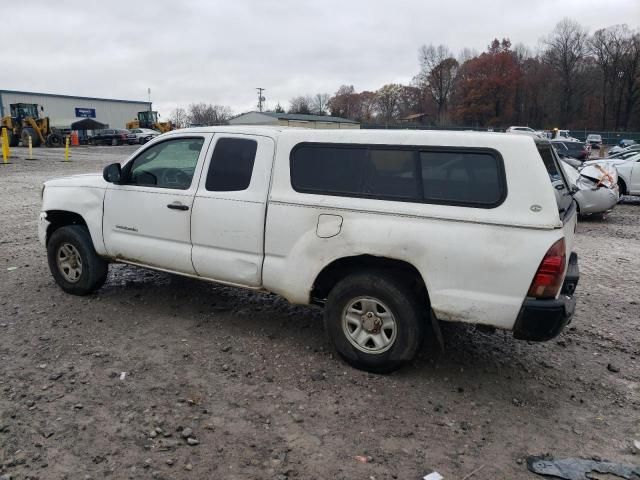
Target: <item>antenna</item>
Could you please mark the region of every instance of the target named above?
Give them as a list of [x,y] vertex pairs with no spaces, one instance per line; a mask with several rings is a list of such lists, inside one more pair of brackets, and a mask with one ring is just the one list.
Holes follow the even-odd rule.
[[261,113],[263,110],[263,102],[265,102],[265,98],[262,94],[266,89],[261,87],[257,87],[256,89],[258,92],[258,108]]

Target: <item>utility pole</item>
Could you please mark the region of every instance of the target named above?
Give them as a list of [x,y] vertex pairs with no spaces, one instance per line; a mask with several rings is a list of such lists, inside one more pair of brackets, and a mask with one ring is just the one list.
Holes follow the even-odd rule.
[[148,101],[149,111],[153,110],[152,109],[151,100],[151,90],[149,86],[148,88]]
[[263,102],[265,101],[265,97],[261,94],[267,89],[261,87],[257,87],[256,89],[258,92],[258,108],[261,113],[263,110]]

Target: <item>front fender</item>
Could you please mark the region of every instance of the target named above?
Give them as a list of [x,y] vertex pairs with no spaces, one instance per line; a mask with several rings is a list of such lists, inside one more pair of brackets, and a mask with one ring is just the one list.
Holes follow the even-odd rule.
[[[51,186],[47,185],[43,193],[42,213],[54,211],[64,211],[76,214],[82,217],[86,224],[90,233],[95,250],[100,255],[108,255],[103,240],[102,228],[103,208],[105,189],[94,187]],[[48,227],[48,220],[41,214],[39,229]]]

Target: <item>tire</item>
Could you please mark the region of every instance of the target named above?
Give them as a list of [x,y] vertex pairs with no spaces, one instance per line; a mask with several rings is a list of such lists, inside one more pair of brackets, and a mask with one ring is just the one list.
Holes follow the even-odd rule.
[[[387,373],[397,369],[414,358],[423,340],[428,309],[418,299],[408,284],[390,275],[375,271],[349,275],[337,283],[331,291],[328,297],[324,314],[325,329],[330,340],[342,358],[353,367],[375,373]],[[349,309],[353,310],[348,321],[346,313]],[[357,338],[369,338],[358,343]],[[385,329],[385,321],[389,327]]]
[[46,138],[46,145],[50,147],[58,147],[62,146],[62,137],[59,135],[54,133],[50,133]]
[[28,146],[28,137],[31,136],[32,140],[32,147],[39,147],[41,143],[40,138],[35,132],[32,128],[28,127],[23,129],[21,135],[21,139],[23,146]]
[[620,202],[622,200],[622,196],[627,194],[627,188],[625,182],[620,178],[618,178],[619,194],[620,198],[619,199]]
[[18,147],[20,140],[20,138],[14,134],[9,130],[8,131],[8,139],[9,147],[13,148],[14,147]]
[[[106,281],[108,270],[108,263],[96,254],[90,235],[86,227],[75,225],[68,225],[55,230],[47,244],[48,262],[50,270],[56,282],[65,292],[75,295],[85,295],[99,289]],[[79,262],[73,257],[79,257]]]

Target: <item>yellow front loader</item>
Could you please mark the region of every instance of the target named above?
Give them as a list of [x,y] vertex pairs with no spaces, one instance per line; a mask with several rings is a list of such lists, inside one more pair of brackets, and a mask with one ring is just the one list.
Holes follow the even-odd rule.
[[174,129],[174,128],[171,122],[158,122],[158,113],[155,111],[142,111],[137,113],[137,118],[127,123],[125,128],[130,129],[144,128],[156,130],[161,133],[165,133]]
[[21,140],[24,147],[28,144],[28,138],[31,137],[33,146],[36,147],[41,145],[54,146],[62,146],[62,136],[51,129],[50,122],[48,117],[39,118],[39,106],[35,104],[18,103],[10,105],[10,115],[0,119],[0,127],[8,130],[9,143],[11,147],[17,146]]

